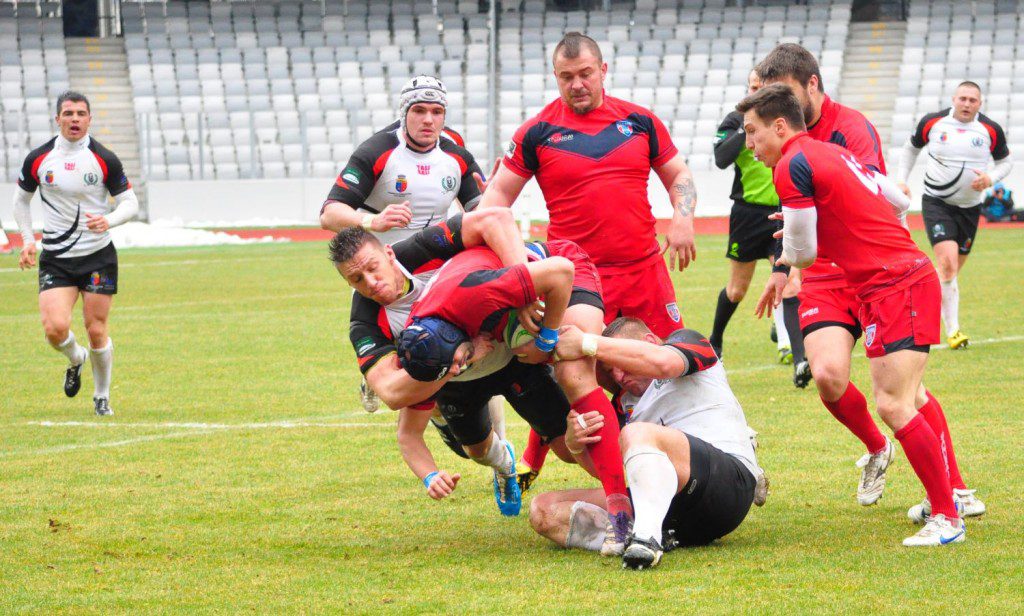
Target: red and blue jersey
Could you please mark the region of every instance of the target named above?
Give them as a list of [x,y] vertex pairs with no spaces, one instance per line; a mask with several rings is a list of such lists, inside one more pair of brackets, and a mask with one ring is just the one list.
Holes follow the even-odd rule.
[[647,109],[606,94],[600,107],[584,114],[577,114],[560,99],[554,101],[518,129],[506,150],[504,167],[524,178],[536,177],[549,211],[548,239],[574,240],[587,253],[599,268],[628,267],[656,254],[660,250],[655,233],[655,221],[647,195],[650,170],[666,163],[678,153],[664,124]]
[[774,171],[774,182],[783,207],[796,209],[813,207],[817,209],[817,233],[818,253],[826,252],[845,273],[845,279],[854,287],[860,301],[868,301],[905,287],[928,274],[932,265],[893,213],[892,207],[866,169],[851,152],[836,145],[815,140],[804,132],[787,141],[782,148],[783,155]]
[[[851,152],[862,165],[882,174],[887,174],[880,140],[877,130],[860,112],[840,104],[825,96],[822,104],[820,116],[816,123],[808,127],[808,134],[815,140],[836,144]],[[819,255],[814,264],[804,270],[804,282],[826,288],[840,288],[846,286],[844,273],[834,260],[819,249]]]

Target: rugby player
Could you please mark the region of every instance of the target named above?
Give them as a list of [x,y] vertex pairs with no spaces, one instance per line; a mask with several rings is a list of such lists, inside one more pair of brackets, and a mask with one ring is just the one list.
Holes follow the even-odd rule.
[[[822,402],[832,415],[863,443],[868,451],[856,462],[862,473],[857,490],[858,503],[865,506],[873,505],[881,498],[885,485],[885,473],[895,454],[892,443],[880,431],[868,411],[866,398],[850,380],[851,350],[863,331],[858,316],[861,309],[853,285],[847,281],[842,268],[819,250],[814,264],[802,272],[803,279],[800,294],[800,323],[811,368]],[[804,48],[795,44],[780,44],[754,68],[765,84],[782,83],[790,87],[800,102],[809,137],[839,145],[850,151],[862,165],[871,172],[875,181],[888,186],[881,146],[876,130],[863,115],[830,99],[824,92],[817,60]],[[984,514],[986,505],[964,485],[960,476],[945,415],[937,399],[922,384],[914,403],[944,444],[943,453],[965,515],[969,517]],[[922,522],[921,509],[929,510],[926,500],[910,508],[907,516]],[[778,289],[769,288],[759,301],[758,312],[766,303],[766,296],[777,299]]]
[[397,360],[395,342],[406,323],[413,302],[419,298],[442,264],[467,247],[486,245],[501,263],[520,264],[526,261],[526,251],[510,211],[493,209],[454,216],[441,225],[432,226],[389,247],[358,226],[340,231],[330,243],[331,260],[355,292],[348,332],[363,375],[388,406],[400,410],[398,440],[404,461],[424,484],[430,497],[442,499],[454,490],[459,477],[438,468],[422,436],[436,404],[447,421],[435,421],[445,443],[459,454],[467,442],[465,454],[495,468],[495,488],[499,509],[504,515],[516,515],[522,503],[515,475],[514,458],[504,454],[512,447],[492,432],[490,419],[485,409],[488,398],[503,393],[514,408],[557,418],[536,425],[543,436],[554,441],[555,452],[571,460],[558,438],[564,430],[563,419],[569,410],[566,398],[545,366],[524,366],[513,360],[511,350],[477,336],[472,357],[466,359],[474,365],[473,371],[445,375],[441,380],[423,381],[415,379]]
[[[619,439],[635,513],[634,529],[623,555],[624,566],[639,569],[657,566],[666,547],[706,544],[731,532],[743,521],[754,499],[756,479],[761,474],[742,409],[730,388],[724,370],[708,340],[692,329],[679,329],[663,341],[638,319],[623,317],[612,322],[599,337],[569,326],[561,330],[556,352],[564,360],[595,356],[622,390],[620,402],[628,415]],[[600,490],[577,489],[545,493],[532,499],[529,521],[536,532],[560,545],[596,550],[604,543],[607,515]],[[584,446],[599,440],[604,417],[594,412],[580,414],[572,411],[567,419],[566,442],[571,451],[578,451],[585,457]]]
[[[387,244],[409,237],[419,229],[444,219],[456,198],[467,212],[478,203],[482,191],[478,179],[471,176],[480,170],[459,134],[444,125],[447,105],[447,91],[439,79],[421,74],[407,82],[401,90],[398,121],[375,134],[357,147],[337,179],[321,209],[320,220],[322,228],[336,232],[360,225]],[[379,399],[364,379],[360,384],[361,401],[365,410],[372,413],[379,409]],[[497,401],[496,409],[500,414],[501,404]]]
[[880,417],[891,427],[927,493],[932,511],[923,529],[903,541],[904,546],[935,546],[965,541],[965,527],[956,506],[938,435],[915,405],[931,345],[939,342],[939,309],[941,295],[935,270],[893,213],[892,198],[900,193],[891,182],[881,181],[846,149],[813,139],[807,134],[803,106],[789,85],[775,84],[747,97],[736,108],[743,113],[747,144],[766,165],[774,168],[774,181],[783,210],[783,255],[779,261],[800,268],[813,264],[820,246],[844,271],[859,301],[859,321],[865,325],[865,351],[870,363],[873,391]]
[[[569,32],[556,46],[553,53],[553,72],[561,95],[518,129],[506,149],[502,164],[490,181],[481,201],[481,207],[510,207],[531,177],[536,177],[549,213],[548,239],[574,241],[590,256],[600,273],[605,309],[603,320],[577,324],[588,333],[599,333],[604,324],[619,316],[639,317],[663,338],[683,325],[664,255],[667,251],[672,267],[684,268],[697,257],[693,231],[693,213],[697,198],[692,176],[663,123],[647,109],[604,94],[603,86],[608,67],[595,40],[578,32]],[[648,178],[653,168],[671,197],[674,212],[663,247],[656,237],[655,220],[647,196]],[[535,474],[542,467],[545,451],[532,440],[524,451],[523,462]],[[601,406],[607,414],[606,429],[613,433],[617,428],[611,404]],[[618,438],[611,433],[606,440],[613,442]],[[604,395],[595,387],[595,397]]]
[[[70,361],[64,376],[64,392],[69,398],[77,395],[81,385],[81,370],[87,358],[91,361],[94,384],[93,404],[97,416],[113,415],[110,400],[113,360],[113,344],[108,334],[108,322],[113,296],[118,290],[118,260],[108,229],[131,220],[138,212],[138,200],[117,156],[90,136],[91,110],[86,96],[69,90],[57,98],[55,119],[61,133],[27,154],[13,197],[15,215],[23,240],[19,263],[22,269],[34,267],[39,261],[39,308],[47,342]],[[37,248],[34,236],[30,202],[37,188],[44,203],[44,227],[41,253]],[[80,296],[82,300],[84,321],[89,341],[89,351],[80,345],[70,327],[72,311]],[[108,198],[115,200],[112,209]]]
[[[773,236],[779,225],[768,216],[779,211],[778,198],[775,193],[770,170],[754,159],[753,155],[745,146],[745,136],[742,130],[742,115],[732,110],[719,126],[714,145],[715,164],[720,170],[734,165],[734,178],[731,196],[733,203],[730,215],[726,256],[730,261],[729,281],[718,296],[710,342],[721,359],[724,332],[735,311],[746,295],[758,260],[766,257],[772,264],[779,255],[782,244]],[[805,372],[809,369],[800,365],[804,360],[803,346],[798,324],[798,301],[794,290],[783,299],[783,311],[776,311],[775,329],[780,363],[792,363]],[[748,77],[748,94],[755,93],[761,84],[756,72],[752,71]],[[788,268],[772,265],[772,275],[789,277]]]
[[[919,153],[927,147],[928,154],[921,203],[926,232],[934,252],[942,291],[942,319],[946,327],[947,341],[951,349],[967,349],[970,338],[960,330],[958,273],[965,265],[977,233],[984,190],[1008,176],[1013,164],[1002,127],[979,111],[983,101],[980,86],[972,81],[963,81],[957,88],[952,98],[952,107],[924,116],[902,149],[896,179],[909,198],[910,190],[906,183]],[[988,172],[989,161],[994,161],[993,170]]]

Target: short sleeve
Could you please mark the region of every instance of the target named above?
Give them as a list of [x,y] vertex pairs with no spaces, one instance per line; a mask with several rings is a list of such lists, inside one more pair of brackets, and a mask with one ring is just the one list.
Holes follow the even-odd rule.
[[512,138],[506,145],[502,164],[511,171],[524,178],[530,179],[536,172],[539,167],[535,145],[530,137],[532,123],[526,123],[518,128]]
[[356,149],[337,178],[327,197],[327,201],[339,201],[354,208],[363,207],[387,161],[389,154],[394,150],[397,140],[393,133],[382,132],[374,135]]
[[361,373],[365,374],[378,362],[387,355],[396,351],[391,332],[384,313],[384,309],[380,304],[356,294],[353,298],[349,326],[349,335],[351,343],[355,352]]
[[814,207],[814,200],[813,173],[809,163],[803,152],[798,152],[792,157],[783,161],[776,167],[773,178],[780,201],[781,206],[798,209]]
[[674,144],[668,130],[662,121],[656,115],[650,114],[652,129],[650,136],[650,158],[652,168],[660,167],[666,163],[678,153],[678,150]]

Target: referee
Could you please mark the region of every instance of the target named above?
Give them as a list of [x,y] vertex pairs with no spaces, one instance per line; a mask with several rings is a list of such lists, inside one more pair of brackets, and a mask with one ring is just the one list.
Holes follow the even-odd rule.
[[[77,395],[81,385],[80,374],[86,359],[91,360],[94,383],[94,409],[97,415],[113,415],[109,402],[113,360],[113,345],[108,335],[108,317],[118,286],[118,260],[108,229],[130,220],[138,212],[138,201],[117,156],[90,136],[91,111],[88,100],[80,93],[69,91],[60,95],[56,104],[56,120],[61,133],[30,152],[25,160],[13,196],[15,216],[23,238],[19,264],[22,269],[36,266],[37,249],[33,232],[30,202],[37,189],[44,204],[44,229],[39,264],[39,308],[46,337],[51,346],[70,360],[64,378],[64,392],[69,398]],[[80,296],[82,300],[84,319],[89,341],[89,351],[78,343],[70,327],[72,311]],[[111,209],[108,198],[114,198],[115,206]]]
[[[780,254],[781,244],[773,235],[780,228],[779,223],[768,218],[772,214],[780,211],[779,200],[772,182],[772,171],[754,158],[752,151],[746,148],[742,114],[732,110],[718,127],[714,149],[716,167],[724,170],[732,164],[735,172],[731,196],[733,204],[730,214],[728,243],[726,256],[730,261],[730,275],[728,283],[719,294],[710,341],[718,356],[722,357],[724,332],[732,316],[747,292],[759,259],[766,258],[772,265],[772,274],[788,275],[788,267],[774,265],[775,258]],[[784,363],[791,361],[798,365],[804,360],[802,340],[798,324],[798,299],[794,296],[783,299],[783,313],[785,319],[775,327],[780,335],[779,361]],[[748,94],[752,94],[760,88],[761,84],[756,72],[752,71],[748,77]],[[786,331],[789,341],[786,345]]]

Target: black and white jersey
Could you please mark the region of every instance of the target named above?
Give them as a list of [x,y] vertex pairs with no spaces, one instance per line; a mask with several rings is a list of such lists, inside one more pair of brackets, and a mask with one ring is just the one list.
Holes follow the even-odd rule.
[[972,207],[980,203],[983,195],[969,186],[976,177],[976,172],[987,172],[990,160],[1000,161],[1010,155],[1003,129],[991,119],[980,113],[972,121],[964,123],[954,117],[952,107],[922,117],[910,139],[910,144],[918,150],[927,146],[928,159],[925,166],[924,193],[948,204],[963,207]]
[[85,214],[105,215],[114,209],[107,196],[114,197],[132,189],[121,162],[115,154],[88,135],[73,143],[59,135],[32,151],[26,158],[18,182],[19,188],[33,194],[38,188],[44,207],[44,228],[42,248],[51,257],[69,258],[92,254],[111,243],[109,232],[96,233],[88,229]]
[[696,359],[690,361],[687,373],[674,378],[654,380],[640,397],[624,391],[618,397],[619,406],[628,417],[627,422],[646,422],[670,427],[701,439],[737,459],[756,477],[761,473],[749,435],[749,429],[742,409],[731,389],[724,369],[705,338],[694,330],[682,329],[670,334],[664,345]]
[[375,234],[381,241],[390,244],[409,237],[421,229],[444,220],[454,199],[458,199],[465,208],[470,209],[480,199],[480,192],[472,175],[481,171],[470,153],[451,138],[441,138],[430,151],[420,152],[408,147],[403,132],[396,126],[392,129],[376,133],[358,147],[338,177],[327,198],[353,207],[375,213],[383,211],[388,205],[409,201],[413,216],[408,227]]

